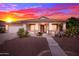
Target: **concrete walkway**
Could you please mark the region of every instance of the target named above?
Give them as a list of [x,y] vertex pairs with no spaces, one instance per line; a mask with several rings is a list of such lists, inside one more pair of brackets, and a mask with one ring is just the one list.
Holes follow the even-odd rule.
[[65,52],[62,50],[58,44],[50,35],[44,34],[43,37],[47,38],[48,44],[51,51],[52,56],[66,56]]
[[17,34],[13,33],[0,33],[0,44],[4,43],[4,41],[9,40],[10,40],[17,37]]

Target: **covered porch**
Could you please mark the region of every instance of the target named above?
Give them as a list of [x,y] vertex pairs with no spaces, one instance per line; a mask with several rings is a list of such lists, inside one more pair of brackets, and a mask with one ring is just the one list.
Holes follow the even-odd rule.
[[47,23],[43,22],[41,23],[31,23],[23,24],[24,29],[28,31],[30,33],[36,33],[40,32],[50,34],[56,34],[61,31],[65,31],[66,29],[66,24],[65,23],[57,22]]

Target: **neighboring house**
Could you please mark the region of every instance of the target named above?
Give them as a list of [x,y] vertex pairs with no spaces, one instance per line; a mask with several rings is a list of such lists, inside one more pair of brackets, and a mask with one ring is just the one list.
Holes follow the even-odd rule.
[[66,29],[66,22],[61,20],[51,19],[50,19],[46,17],[43,16],[37,19],[32,19],[21,21],[17,21],[19,22],[12,23],[8,25],[8,30],[7,28],[8,32],[12,33],[17,32],[19,28],[23,28],[31,33],[43,32],[44,33],[58,33],[60,31],[65,31]]
[[4,21],[0,21],[0,33],[6,32],[6,23]]

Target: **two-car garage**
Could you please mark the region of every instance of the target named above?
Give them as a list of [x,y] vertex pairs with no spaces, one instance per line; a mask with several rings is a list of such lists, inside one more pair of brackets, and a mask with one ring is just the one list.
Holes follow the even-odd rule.
[[9,25],[8,27],[8,31],[7,29],[8,33],[15,33],[20,29],[18,28],[23,28],[23,26],[21,25]]

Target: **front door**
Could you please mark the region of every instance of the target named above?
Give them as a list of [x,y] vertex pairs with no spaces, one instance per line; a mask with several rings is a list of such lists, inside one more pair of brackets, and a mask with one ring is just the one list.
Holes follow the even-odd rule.
[[46,25],[40,25],[40,32],[45,33],[46,33]]

